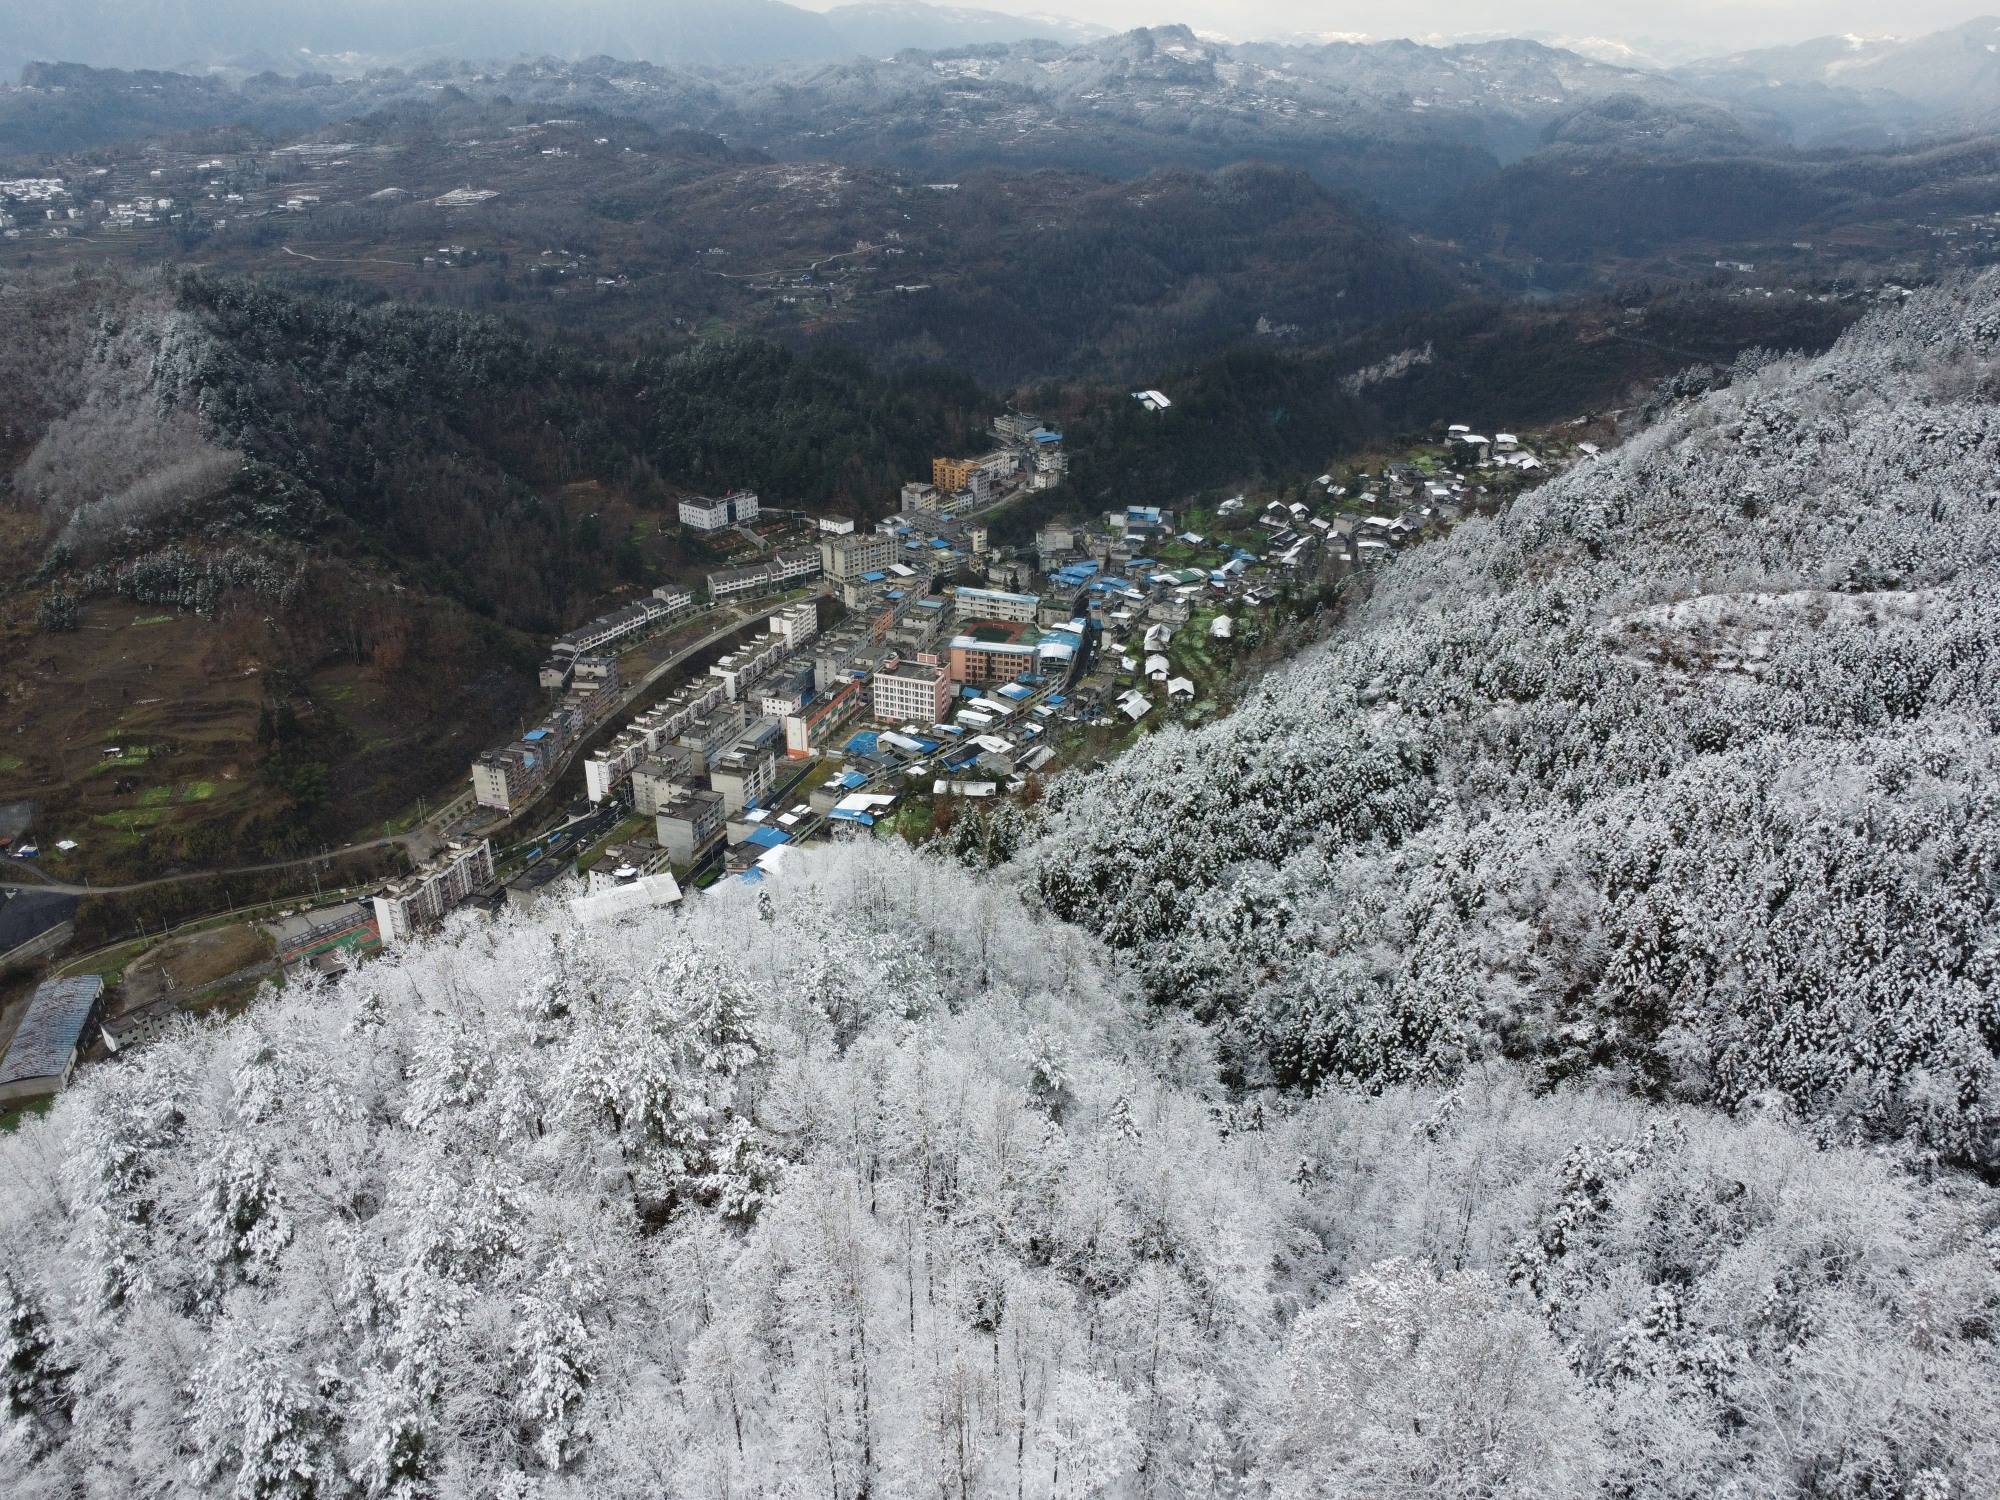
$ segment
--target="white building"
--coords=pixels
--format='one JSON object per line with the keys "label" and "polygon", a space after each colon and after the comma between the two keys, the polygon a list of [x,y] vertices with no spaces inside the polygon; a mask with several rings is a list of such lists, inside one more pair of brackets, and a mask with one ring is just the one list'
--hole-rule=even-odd
{"label": "white building", "polygon": [[877,719],[891,723],[913,722],[921,726],[940,722],[949,711],[954,689],[947,670],[935,654],[923,653],[907,659],[892,659],[873,675],[871,685],[873,711]]}
{"label": "white building", "polygon": [[1014,622],[1031,624],[1036,623],[1040,602],[1038,596],[961,586],[954,591],[955,607],[960,618]]}
{"label": "white building", "polygon": [[819,631],[817,605],[812,599],[802,600],[771,616],[768,629],[771,634],[782,636],[787,650],[795,650],[812,641]]}
{"label": "white building", "polygon": [[885,570],[896,558],[897,544],[894,536],[881,533],[857,533],[849,535],[824,539],[818,545],[824,576],[836,582],[845,582],[867,573]]}
{"label": "white building", "polygon": [[380,941],[387,947],[407,940],[417,931],[438,921],[477,891],[494,883],[496,876],[490,842],[482,839],[476,843],[455,843],[412,875],[391,883],[373,899]]}
{"label": "white building", "polygon": [[759,514],[759,498],[753,491],[734,491],[722,497],[689,497],[679,502],[679,515],[682,524],[696,530],[711,531],[754,520]]}

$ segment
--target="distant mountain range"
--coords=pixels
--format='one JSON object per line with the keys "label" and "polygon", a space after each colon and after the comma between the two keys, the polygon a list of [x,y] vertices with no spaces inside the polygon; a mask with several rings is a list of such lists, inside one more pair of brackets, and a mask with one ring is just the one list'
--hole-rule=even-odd
{"label": "distant mountain range", "polygon": [[1725,104],[1767,112],[1783,121],[1801,144],[1872,144],[1917,132],[1935,133],[1990,128],[2000,120],[2000,19],[1984,17],[1947,30],[1910,39],[1835,36],[1704,60],[1672,70],[1672,77]]}
{"label": "distant mountain range", "polygon": [[474,13],[455,0],[356,0],[329,6],[257,0],[77,0],[71,5],[0,8],[0,80],[37,61],[247,77],[264,72],[349,77],[458,60],[613,58],[668,68],[734,71],[727,92],[783,100],[786,113],[839,112],[843,134],[890,128],[936,148],[939,134],[909,112],[974,113],[1005,100],[1032,113],[1171,122],[1213,137],[1222,153],[1206,166],[1241,159],[1244,144],[1318,135],[1455,141],[1512,160],[1553,142],[1623,145],[1682,154],[1775,144],[1873,146],[1993,128],[2000,120],[2000,20],[1985,18],[1914,39],[1837,36],[1692,61],[1654,43],[1603,36],[1365,39],[1332,32],[1268,42],[1225,43],[1175,25],[1116,34],[1075,20],[901,0],[861,0],[818,13],[778,0],[581,0],[560,6],[493,0]]}
{"label": "distant mountain range", "polygon": [[324,6],[293,0],[205,0],[198,8],[168,0],[82,0],[67,5],[0,8],[0,76],[11,78],[30,61],[64,61],[116,67],[348,72],[431,57],[610,56],[686,65],[758,65],[1048,38],[1073,44],[1106,34],[1103,29],[1063,18],[928,4],[920,0],[865,0],[818,13],[776,0],[574,0],[554,7],[527,0],[487,0],[475,9],[452,0],[356,0]]}

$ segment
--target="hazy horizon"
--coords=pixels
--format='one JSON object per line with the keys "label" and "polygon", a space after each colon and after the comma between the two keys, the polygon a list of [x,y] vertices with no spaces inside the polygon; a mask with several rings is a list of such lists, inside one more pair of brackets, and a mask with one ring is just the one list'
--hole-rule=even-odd
{"label": "hazy horizon", "polygon": [[[574,57],[594,53],[654,61],[758,62],[827,54],[832,36],[867,52],[1013,38],[1034,33],[991,22],[991,16],[1050,17],[1116,30],[1180,23],[1234,41],[1328,37],[1444,41],[1520,35],[1574,48],[1602,60],[1664,65],[1834,34],[1918,36],[1960,25],[1994,9],[1959,0],[1916,0],[1891,15],[1859,0],[1750,0],[1750,4],[1692,0],[1610,8],[1580,0],[1532,0],[1499,13],[1475,0],[1360,0],[1335,8],[1303,0],[1001,0],[936,7],[989,13],[987,22],[897,13],[891,0],[870,17],[819,18],[852,0],[726,0],[710,5],[662,0],[575,0],[548,7],[529,0],[338,0],[330,5],[281,0],[84,0],[57,10],[30,0],[0,0],[0,71],[7,76],[29,59],[166,68],[281,57],[393,62],[420,54],[495,60],[539,51]],[[1078,27],[1051,26],[1050,35],[1080,36]]]}
{"label": "hazy horizon", "polygon": [[[1952,0],[1914,0],[1890,13],[1868,0],[1664,0],[1660,4],[1608,6],[1588,0],[1535,0],[1498,10],[1483,0],[1355,0],[1335,7],[1312,0],[1062,0],[1048,5],[1029,0],[968,0],[963,8],[1057,16],[1117,29],[1180,23],[1235,40],[1264,40],[1306,35],[1354,35],[1370,39],[1541,35],[1619,40],[1637,47],[1650,42],[1692,55],[1709,55],[1843,34],[1908,37],[1944,30],[2000,11],[2000,4],[1983,5]],[[791,0],[809,10],[829,11],[855,0]]]}

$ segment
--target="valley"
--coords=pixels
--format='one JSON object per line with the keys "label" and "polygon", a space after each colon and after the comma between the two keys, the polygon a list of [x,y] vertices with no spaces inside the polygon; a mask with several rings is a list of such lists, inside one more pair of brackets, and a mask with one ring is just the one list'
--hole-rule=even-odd
{"label": "valley", "polygon": [[876,0],[366,6],[82,1],[0,24],[0,1493],[326,1500],[1373,1500],[1973,1500],[2000,1466],[2000,1206],[2000,67],[1994,22],[1767,45],[1776,16],[1675,11],[1500,32],[1407,39],[1288,32],[1255,0],[1239,35]]}

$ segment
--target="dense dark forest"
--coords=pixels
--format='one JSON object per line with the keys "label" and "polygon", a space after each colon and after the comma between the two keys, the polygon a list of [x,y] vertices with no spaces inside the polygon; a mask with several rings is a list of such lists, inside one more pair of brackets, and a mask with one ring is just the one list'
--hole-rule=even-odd
{"label": "dense dark forest", "polygon": [[563,498],[579,484],[614,489],[642,509],[669,512],[674,494],[737,485],[758,490],[769,504],[860,512],[880,508],[902,478],[927,466],[929,455],[966,443],[986,404],[969,380],[914,371],[886,377],[839,350],[800,353],[749,341],[626,358],[479,317],[273,289],[248,281],[189,274],[176,289],[197,333],[160,364],[163,401],[199,411],[214,436],[268,468],[273,515],[306,527],[333,519],[350,543],[393,567],[420,567],[437,589],[507,623],[546,631],[617,574],[617,538]]}

